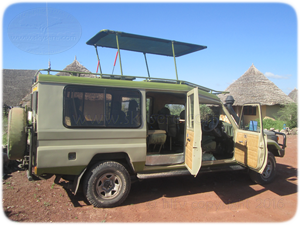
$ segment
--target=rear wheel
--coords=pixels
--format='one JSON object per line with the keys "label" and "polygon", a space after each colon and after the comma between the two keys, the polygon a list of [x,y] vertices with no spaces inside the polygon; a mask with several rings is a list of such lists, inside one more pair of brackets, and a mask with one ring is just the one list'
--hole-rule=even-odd
{"label": "rear wheel", "polygon": [[276,161],[274,156],[270,151],[268,154],[267,164],[262,174],[260,174],[256,172],[251,170],[249,171],[250,177],[255,183],[262,184],[266,184],[271,183],[276,175]]}
{"label": "rear wheel", "polygon": [[84,181],[84,193],[88,201],[93,205],[100,208],[113,207],[120,205],[127,197],[129,193],[131,185],[130,175],[124,166],[119,163],[110,161],[97,164],[88,171]]}
{"label": "rear wheel", "polygon": [[13,108],[9,111],[8,120],[8,141],[7,139],[8,144],[7,148],[8,156],[10,160],[23,159],[27,145],[27,136],[25,128],[26,128],[26,121],[27,123],[26,113],[25,109],[21,108]]}

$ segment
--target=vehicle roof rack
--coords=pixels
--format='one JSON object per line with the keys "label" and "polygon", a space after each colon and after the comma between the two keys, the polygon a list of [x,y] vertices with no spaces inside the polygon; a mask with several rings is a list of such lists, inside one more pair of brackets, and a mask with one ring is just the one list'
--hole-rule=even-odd
{"label": "vehicle roof rack", "polygon": [[38,80],[36,78],[40,73],[41,75],[41,71],[47,71],[50,76],[50,72],[58,72],[69,73],[71,77],[72,76],[76,76],[82,74],[90,75],[94,75],[94,77],[88,77],[92,79],[98,78],[103,79],[125,80],[129,81],[133,81],[137,79],[141,79],[145,82],[152,82],[165,83],[181,85],[186,85],[194,88],[198,86],[198,89],[215,95],[223,93],[228,93],[230,92],[218,91],[198,85],[188,81],[171,79],[161,78],[152,78],[141,76],[128,76],[104,74],[88,72],[70,71],[62,70],[42,69],[41,69],[36,72],[34,80]]}

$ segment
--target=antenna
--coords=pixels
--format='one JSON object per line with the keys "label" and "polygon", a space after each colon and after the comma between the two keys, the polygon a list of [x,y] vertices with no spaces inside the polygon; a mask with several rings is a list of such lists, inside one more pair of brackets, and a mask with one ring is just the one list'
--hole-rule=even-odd
{"label": "antenna", "polygon": [[47,25],[46,30],[47,28],[47,36],[48,52],[48,59],[49,57],[48,62],[48,74],[50,74],[51,67],[50,56],[50,51],[49,36],[49,21],[48,17],[49,19],[48,12],[48,5],[46,1],[46,13]]}

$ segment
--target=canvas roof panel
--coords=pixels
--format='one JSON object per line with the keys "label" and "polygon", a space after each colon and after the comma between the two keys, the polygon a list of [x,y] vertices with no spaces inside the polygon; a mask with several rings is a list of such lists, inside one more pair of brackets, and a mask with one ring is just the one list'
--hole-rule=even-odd
{"label": "canvas roof panel", "polygon": [[[86,44],[91,45],[105,47],[117,49],[116,34],[118,37],[119,45],[120,49],[138,52],[154,54],[168,56],[173,56],[172,47],[172,41],[170,40],[163,39],[145,36],[126,33],[122,32],[107,30],[101,30],[100,32],[90,39]],[[174,43],[175,56],[177,57],[207,48],[206,46],[199,45],[186,43],[182,42],[173,41]]]}

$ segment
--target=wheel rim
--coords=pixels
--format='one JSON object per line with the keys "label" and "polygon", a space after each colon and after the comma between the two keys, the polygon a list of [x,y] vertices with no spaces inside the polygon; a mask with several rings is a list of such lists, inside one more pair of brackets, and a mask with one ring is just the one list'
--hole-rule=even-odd
{"label": "wheel rim", "polygon": [[269,161],[268,159],[266,167],[262,174],[262,177],[265,179],[269,178],[271,176],[273,169],[273,165],[270,159]]}
{"label": "wheel rim", "polygon": [[106,173],[100,177],[97,181],[96,185],[96,189],[98,196],[104,199],[110,199],[114,198],[118,195],[120,191],[122,186],[122,182],[119,176],[113,173]]}

